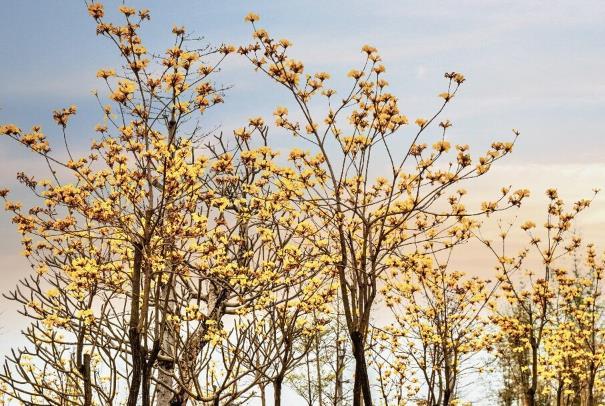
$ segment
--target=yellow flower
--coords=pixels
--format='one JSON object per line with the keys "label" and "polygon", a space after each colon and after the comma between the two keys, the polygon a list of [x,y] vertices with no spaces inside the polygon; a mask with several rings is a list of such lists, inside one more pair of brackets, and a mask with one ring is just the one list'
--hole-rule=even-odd
{"label": "yellow flower", "polygon": [[124,80],[119,82],[119,90],[125,93],[129,94],[134,92],[136,88],[136,84],[133,82],[129,80]]}
{"label": "yellow flower", "polygon": [[94,316],[92,310],[93,309],[87,309],[83,310],[77,310],[75,313],[76,318],[77,318],[83,321],[85,325],[90,325],[94,320]]}
{"label": "yellow flower", "polygon": [[125,6],[120,6],[119,9],[119,11],[128,17],[135,14],[136,12],[136,10],[134,8]]}
{"label": "yellow flower", "polygon": [[229,44],[228,44],[221,46],[219,49],[219,51],[225,55],[231,54],[231,53],[235,52],[237,48],[233,45]]}
{"label": "yellow flower", "polygon": [[288,110],[287,108],[282,106],[278,106],[273,113],[276,116],[281,117],[288,114]]}
{"label": "yellow flower", "polygon": [[369,55],[377,51],[378,50],[374,47],[370,45],[367,44],[362,47],[362,52],[366,53]]}
{"label": "yellow flower", "polygon": [[97,71],[96,77],[106,79],[110,77],[115,76],[116,73],[114,69],[101,69]]}
{"label": "yellow flower", "polygon": [[347,74],[347,76],[353,78],[357,80],[360,79],[363,73],[360,71],[355,69],[351,69]]}
{"label": "yellow flower", "polygon": [[148,51],[147,50],[142,44],[136,44],[133,46],[133,50],[135,54],[140,55],[144,54]]}
{"label": "yellow flower", "polygon": [[459,84],[460,84],[465,81],[465,79],[464,75],[460,73],[456,73],[454,76],[454,80]]}
{"label": "yellow flower", "polygon": [[422,128],[426,126],[427,122],[427,120],[423,118],[417,118],[415,121],[415,122],[418,126]]}
{"label": "yellow flower", "polygon": [[384,73],[386,69],[384,65],[378,65],[373,68],[374,72],[378,74],[383,73]]}
{"label": "yellow flower", "polygon": [[104,8],[103,4],[99,3],[91,3],[88,7],[88,11],[89,15],[96,19],[101,19],[104,15]]}
{"label": "yellow flower", "polygon": [[184,35],[185,31],[185,27],[181,26],[181,27],[175,25],[172,29],[172,32],[177,35]]}
{"label": "yellow flower", "polygon": [[292,46],[292,42],[287,39],[281,39],[280,38],[279,43],[284,49]]}
{"label": "yellow flower", "polygon": [[445,140],[441,140],[433,144],[433,148],[438,152],[448,152],[451,146],[449,142]]}
{"label": "yellow flower", "polygon": [[453,94],[452,94],[448,92],[442,92],[444,93],[440,93],[438,96],[446,101],[452,100],[450,99],[453,98]]}
{"label": "yellow flower", "polygon": [[60,294],[59,290],[55,288],[51,288],[53,289],[49,289],[46,293],[46,296],[50,298],[54,298],[59,296]]}
{"label": "yellow flower", "polygon": [[260,128],[264,126],[264,121],[262,117],[255,117],[249,119],[249,124],[250,126]]}
{"label": "yellow flower", "polygon": [[250,132],[246,131],[247,130],[243,127],[239,127],[241,128],[238,128],[233,131],[235,136],[240,138],[244,140],[248,140],[250,138],[251,134]]}
{"label": "yellow flower", "polygon": [[248,22],[253,23],[260,20],[260,16],[258,14],[251,12],[250,12],[245,16],[244,21]]}
{"label": "yellow flower", "polygon": [[187,101],[179,101],[174,104],[175,109],[180,112],[183,113],[187,113],[189,110],[189,102]]}

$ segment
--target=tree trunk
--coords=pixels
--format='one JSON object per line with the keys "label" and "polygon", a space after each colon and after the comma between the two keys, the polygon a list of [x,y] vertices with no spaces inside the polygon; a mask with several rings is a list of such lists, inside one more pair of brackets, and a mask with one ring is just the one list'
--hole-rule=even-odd
{"label": "tree trunk", "polygon": [[323,390],[322,385],[321,364],[320,355],[319,340],[319,336],[320,335],[316,334],[315,339],[316,362],[316,367],[318,391],[318,399],[319,405],[323,405]]}
{"label": "tree trunk", "polygon": [[160,406],[169,405],[171,399],[173,395],[173,391],[171,389],[173,385],[173,373],[175,364],[173,360],[160,360],[157,365],[159,366],[157,379],[158,383],[156,385],[156,406]]}
{"label": "tree trunk", "polygon": [[259,386],[260,391],[261,405],[262,406],[266,406],[266,398],[265,387],[263,386]]}
{"label": "tree trunk", "polygon": [[142,249],[140,245],[134,244],[134,254],[132,278],[132,294],[128,335],[131,352],[132,367],[129,393],[127,401],[127,406],[137,406],[141,381],[144,355],[142,349],[139,328],[139,322],[140,288],[142,261]]}
{"label": "tree trunk", "polygon": [[342,406],[343,388],[343,381],[344,363],[345,353],[344,355],[345,348],[340,349],[340,344],[337,339],[336,350],[336,375],[335,379],[334,400],[334,406]]}
{"label": "tree trunk", "polygon": [[151,406],[152,396],[151,385],[153,373],[153,366],[155,365],[160,349],[160,343],[159,339],[154,340],[152,348],[147,355],[146,359],[144,362],[143,374],[142,389],[142,397],[143,395],[142,404],[144,406]]}
{"label": "tree trunk", "polygon": [[556,404],[557,406],[561,406],[562,404],[563,396],[562,398],[563,392],[563,383],[564,382],[560,381],[556,392]]}
{"label": "tree trunk", "polygon": [[449,406],[450,402],[451,394],[451,390],[448,388],[446,388],[443,395],[443,406]]}
{"label": "tree trunk", "polygon": [[596,371],[595,370],[594,362],[591,362],[591,370],[589,380],[587,387],[587,406],[596,406],[595,400],[594,397],[594,388]]}
{"label": "tree trunk", "polygon": [[274,397],[274,406],[281,406],[281,399],[282,389],[283,377],[278,377],[273,381]]}
{"label": "tree trunk", "polygon": [[92,393],[91,370],[91,358],[90,354],[83,354],[83,371],[84,383],[84,406],[92,406]]}
{"label": "tree trunk", "polygon": [[355,374],[353,394],[353,406],[361,406],[361,400],[363,397],[363,404],[366,406],[372,406],[371,392],[370,387],[365,356],[364,339],[360,331],[354,331],[350,333],[353,350],[353,354],[355,359]]}
{"label": "tree trunk", "polygon": [[143,368],[142,387],[142,406],[150,406],[151,402],[151,381],[152,365],[146,362]]}
{"label": "tree trunk", "polygon": [[532,358],[532,370],[531,383],[526,393],[526,398],[527,406],[535,406],[535,397],[537,389],[537,382],[538,378],[537,371],[537,363],[538,359],[537,346],[533,337],[531,338],[532,354],[531,352]]}
{"label": "tree trunk", "polygon": [[[174,350],[176,343],[175,336],[171,328],[168,324],[163,333],[161,347],[161,354],[168,359],[159,358],[156,389],[156,406],[162,406],[169,405],[174,392],[172,390],[174,382],[174,371],[175,363],[174,359],[175,355]],[[166,292],[163,296],[168,302],[167,311],[168,315],[175,312],[175,302],[168,297],[171,290],[165,287]]]}

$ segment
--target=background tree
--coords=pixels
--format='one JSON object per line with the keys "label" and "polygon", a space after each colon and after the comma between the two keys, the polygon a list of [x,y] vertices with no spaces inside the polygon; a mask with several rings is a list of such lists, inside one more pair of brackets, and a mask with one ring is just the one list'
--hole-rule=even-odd
{"label": "background tree", "polygon": [[[516,381],[521,383],[524,395],[523,400],[524,404],[530,406],[541,404],[540,398],[547,393],[542,386],[540,376],[544,368],[541,358],[545,338],[556,319],[555,307],[558,291],[569,283],[568,272],[563,268],[565,261],[580,247],[581,239],[577,236],[571,235],[575,217],[589,206],[591,200],[579,200],[568,212],[555,189],[549,189],[546,193],[549,199],[547,219],[544,225],[545,235],[544,241],[532,232],[536,224],[529,220],[520,227],[528,233],[530,240],[530,247],[524,248],[515,257],[507,256],[506,240],[511,228],[501,228],[499,245],[483,238],[483,243],[497,256],[499,264],[496,269],[502,284],[502,295],[514,311],[505,313],[497,312],[493,314],[492,319],[499,329],[499,339],[506,343],[498,349],[521,354],[514,359],[519,362],[520,376]],[[531,248],[537,254],[537,258],[542,264],[539,272],[524,268]],[[519,272],[523,272],[523,278],[519,279]]]}
{"label": "background tree", "polygon": [[488,317],[488,306],[494,306],[492,294],[497,286],[490,286],[490,282],[476,277],[468,277],[462,272],[447,270],[452,254],[451,248],[440,258],[437,254],[430,257],[421,252],[401,258],[393,258],[390,271],[383,290],[387,305],[392,311],[396,322],[386,328],[386,338],[396,344],[391,346],[397,364],[408,366],[402,370],[395,368],[401,375],[411,375],[407,369],[415,369],[420,380],[423,395],[418,396],[429,406],[442,405],[446,406],[457,401],[460,383],[464,375],[482,370],[485,362],[480,359],[493,346]]}
{"label": "background tree", "polygon": [[330,314],[326,314],[322,320],[318,320],[322,328],[314,333],[309,350],[306,354],[305,362],[293,371],[288,378],[288,385],[311,406],[315,404],[322,404],[340,406],[350,402],[350,381],[345,379],[345,373],[352,360],[350,349],[347,345],[345,327],[342,313],[338,311],[338,301],[336,296],[332,302],[335,309]]}

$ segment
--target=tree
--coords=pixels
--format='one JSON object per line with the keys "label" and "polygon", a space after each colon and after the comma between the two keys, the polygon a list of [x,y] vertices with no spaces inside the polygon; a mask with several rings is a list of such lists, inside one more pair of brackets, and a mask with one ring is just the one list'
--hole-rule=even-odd
{"label": "tree", "polygon": [[[581,241],[579,236],[571,235],[575,218],[590,205],[590,200],[583,199],[575,203],[569,212],[565,210],[565,205],[555,189],[549,189],[546,193],[549,200],[547,211],[547,219],[544,225],[545,233],[544,241],[532,231],[536,226],[533,221],[527,221],[520,227],[529,234],[530,246],[523,249],[514,257],[507,255],[506,243],[511,227],[501,227],[500,243],[496,244],[489,240],[481,238],[482,242],[494,253],[498,260],[496,269],[504,297],[514,311],[505,313],[497,312],[493,314],[492,319],[499,329],[499,338],[505,344],[499,348],[504,351],[520,354],[515,359],[520,369],[518,381],[522,387],[524,405],[531,406],[541,404],[538,400],[540,396],[546,394],[540,383],[541,372],[545,369],[541,352],[548,335],[552,330],[556,317],[556,304],[558,296],[567,296],[569,292],[567,288],[572,282],[562,264],[572,254],[580,247]],[[530,269],[524,269],[531,247],[537,255],[537,259],[542,263],[539,273]],[[512,274],[524,272],[522,283],[515,279]],[[560,335],[555,339],[560,341]]]}
{"label": "tree", "polygon": [[336,309],[314,322],[318,327],[311,337],[311,341],[304,362],[288,376],[288,385],[311,406],[315,404],[339,406],[349,403],[349,382],[344,380],[344,373],[351,361],[350,349],[347,345],[345,336],[343,315],[338,309],[338,299],[334,296],[333,303]]}
{"label": "tree", "polygon": [[298,368],[308,364],[309,355],[318,344],[319,336],[328,324],[331,311],[330,303],[336,291],[336,286],[333,282],[333,273],[329,267],[322,268],[323,262],[310,260],[304,263],[305,271],[299,274],[305,278],[299,281],[290,280],[287,288],[280,292],[280,296],[273,300],[274,305],[266,307],[259,312],[252,311],[252,317],[248,317],[251,328],[247,338],[253,351],[237,353],[241,363],[248,366],[261,376],[258,383],[262,405],[266,405],[265,389],[269,384],[273,388],[274,406],[281,405],[283,387],[287,383],[286,379]]}
{"label": "tree", "polygon": [[[23,305],[23,314],[34,320],[26,333],[31,347],[13,351],[0,378],[8,385],[1,390],[28,404],[109,404],[125,399],[128,404],[185,404],[190,399],[213,404],[241,397],[255,385],[237,386],[241,379],[252,374],[233,362],[233,354],[223,354],[223,373],[212,372],[226,336],[224,317],[233,314],[243,315],[254,306],[270,303],[273,295],[291,279],[290,273],[300,275],[301,263],[286,224],[297,223],[300,215],[290,206],[288,193],[273,187],[274,176],[282,170],[273,161],[276,155],[268,146],[263,131],[253,137],[249,131],[238,131],[230,144],[221,136],[203,137],[200,124],[191,125],[191,118],[222,102],[222,89],[214,87],[210,77],[233,47],[187,49],[192,40],[181,27],[174,27],[175,42],[162,58],[147,51],[138,34],[139,26],[151,16],[148,11],[119,6],[125,22],[118,26],[104,20],[104,7],[99,3],[90,3],[87,10],[97,23],[97,33],[110,39],[117,47],[124,62],[124,72],[118,75],[113,69],[101,69],[97,74],[107,85],[112,105],[103,105],[104,123],[95,127],[101,139],[92,143],[90,154],[79,159],[70,151],[67,133],[68,120],[76,113],[76,106],[54,112],[54,118],[63,134],[68,160],[53,151],[39,126],[26,133],[13,124],[0,126],[0,133],[20,143],[48,162],[51,180],[38,180],[23,173],[17,176],[41,203],[27,210],[12,200],[5,203],[23,237],[24,252],[37,274],[24,280],[9,297]],[[198,379],[206,374],[205,385]],[[243,345],[237,341],[231,348]]]}
{"label": "tree", "polygon": [[[351,70],[348,75],[354,83],[339,102],[334,96],[336,92],[325,85],[330,75],[324,72],[307,74],[303,63],[289,56],[290,41],[273,39],[264,29],[257,28],[258,15],[251,13],[245,19],[252,23],[254,42],[238,50],[258,69],[287,89],[292,97],[301,120],[290,118],[287,107],[278,107],[274,113],[276,126],[302,140],[307,151],[296,149],[291,151],[290,158],[299,174],[300,182],[292,186],[297,192],[298,203],[313,219],[313,229],[322,234],[321,240],[314,235],[310,242],[324,249],[328,255],[336,255],[340,295],[355,362],[353,405],[372,405],[371,387],[367,369],[366,346],[372,312],[378,292],[378,281],[388,267],[386,260],[395,253],[403,253],[425,242],[431,242],[437,250],[452,228],[458,226],[463,218],[518,205],[525,196],[525,191],[510,192],[476,212],[468,212],[455,193],[445,199],[444,194],[465,181],[485,174],[493,163],[512,151],[514,142],[495,142],[490,150],[474,165],[466,145],[457,145],[455,160],[442,165],[452,147],[445,135],[452,122],[444,120],[439,123],[441,134],[430,149],[420,141],[450,101],[454,98],[465,79],[461,73],[446,73],[447,89],[440,96],[444,102],[430,119],[418,118],[415,122],[418,127],[405,148],[396,147],[395,137],[408,123],[408,118],[400,112],[396,97],[387,91],[388,82],[383,78],[385,69],[375,48],[366,44],[362,50],[366,56],[362,70]],[[449,202],[448,210],[436,209],[443,202]],[[318,105],[326,111],[317,118]],[[385,174],[372,180],[373,173]]]}
{"label": "tree", "polygon": [[[389,343],[394,356],[391,365],[406,366],[406,368],[391,368],[395,374],[410,377],[410,369],[415,369],[422,383],[414,391],[423,390],[425,394],[422,398],[428,406],[449,405],[456,400],[462,375],[484,369],[479,355],[491,349],[492,341],[487,314],[488,307],[494,306],[492,295],[497,286],[489,286],[490,281],[474,277],[467,277],[463,272],[449,271],[448,266],[453,253],[450,249],[441,259],[436,254],[431,257],[420,253],[392,260],[392,269],[383,289],[387,305],[392,310],[395,322],[387,327],[382,335]],[[383,396],[387,405],[389,397],[385,392]]]}

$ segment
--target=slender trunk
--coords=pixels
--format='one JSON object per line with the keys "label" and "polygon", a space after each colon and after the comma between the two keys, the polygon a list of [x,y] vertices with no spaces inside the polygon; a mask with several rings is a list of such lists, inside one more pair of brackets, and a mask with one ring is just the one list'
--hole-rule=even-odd
{"label": "slender trunk", "polygon": [[306,356],[306,361],[305,366],[306,364],[307,381],[306,379],[307,385],[307,391],[308,403],[310,406],[313,402],[312,380],[310,369],[310,365],[309,354],[307,351]]}
{"label": "slender trunk", "polygon": [[356,362],[355,369],[355,373],[353,391],[352,395],[353,397],[353,406],[361,406],[362,397],[361,388],[361,380],[359,377],[360,373],[359,368],[360,364],[357,360],[355,353],[355,349],[354,351],[355,361]]}
{"label": "slender trunk", "polygon": [[130,387],[127,402],[127,406],[137,406],[142,375],[143,359],[144,355],[142,350],[140,338],[139,323],[140,287],[142,260],[142,249],[140,245],[135,244],[134,249],[134,256],[132,278],[132,294],[128,336],[131,349],[131,356],[132,366]]}
{"label": "slender trunk", "polygon": [[537,389],[537,382],[538,378],[537,373],[537,363],[538,359],[537,346],[533,337],[532,336],[531,340],[532,370],[531,383],[526,393],[527,402],[527,406],[535,406],[535,397]]}
{"label": "slender trunk", "polygon": [[159,338],[153,341],[153,345],[151,349],[147,355],[147,359],[144,362],[143,374],[142,389],[142,406],[150,406],[152,399],[151,387],[151,383],[153,372],[153,366],[155,365],[160,349],[160,343]]}
{"label": "slender trunk", "polygon": [[350,332],[350,336],[353,349],[353,353],[355,360],[355,374],[353,396],[353,406],[361,406],[361,400],[363,397],[363,404],[366,406],[372,406],[372,400],[366,361],[365,356],[364,339],[361,332],[357,331]]}
{"label": "slender trunk", "polygon": [[[174,349],[176,345],[175,335],[171,327],[167,325],[163,332],[161,346],[161,354],[166,358],[160,358],[158,365],[156,392],[156,406],[162,406],[169,405],[174,392],[172,390],[174,382],[174,369],[175,365],[174,356],[175,358]],[[174,313],[175,309],[175,302],[168,297],[171,290],[165,287],[166,292],[162,295],[168,302],[167,310],[168,314]]]}
{"label": "slender trunk", "polygon": [[334,402],[334,406],[341,406],[342,402],[343,386],[344,358],[344,348],[341,349],[339,339],[337,336],[336,351],[336,375],[335,379]]}
{"label": "slender trunk", "polygon": [[281,399],[282,389],[283,377],[279,376],[273,381],[274,397],[274,406],[281,406]]}
{"label": "slender trunk", "polygon": [[318,397],[319,405],[323,405],[323,395],[322,386],[321,363],[320,357],[319,340],[319,336],[320,335],[316,334],[315,339],[316,362],[316,367],[318,391]]}
{"label": "slender trunk", "polygon": [[84,354],[84,347],[85,327],[83,327],[78,334],[76,356],[77,368],[82,378],[83,383],[84,401],[84,406],[92,406],[92,387],[91,372],[90,361],[91,359],[90,354]]}
{"label": "slender trunk", "polygon": [[152,365],[146,363],[143,369],[142,384],[142,406],[150,406],[151,400],[151,375]]}
{"label": "slender trunk", "polygon": [[535,406],[535,392],[533,388],[531,386],[527,391],[525,395],[526,397],[526,403],[525,401],[526,406]]}
{"label": "slender trunk", "polygon": [[156,390],[156,406],[162,406],[170,404],[170,401],[173,395],[173,390],[171,389],[173,385],[173,377],[175,362],[171,359],[169,360],[160,360],[158,363],[158,372]]}
{"label": "slender trunk", "polygon": [[449,406],[450,404],[451,392],[450,388],[446,387],[445,391],[444,389],[443,400],[443,406]]}
{"label": "slender trunk", "polygon": [[91,358],[90,354],[83,354],[83,367],[82,369],[84,381],[84,406],[92,406],[92,393],[91,370]]}
{"label": "slender trunk", "polygon": [[259,386],[260,391],[261,405],[262,406],[266,406],[266,399],[265,386]]}
{"label": "slender trunk", "polygon": [[564,381],[560,380],[557,388],[556,395],[556,404],[557,406],[561,406],[562,405],[563,395],[563,382]]}
{"label": "slender trunk", "polygon": [[341,331],[340,294],[337,293],[336,325],[336,343],[335,341],[336,355],[335,382],[334,393],[333,406],[341,406],[343,391],[343,383],[344,361],[345,357],[344,354],[345,348],[341,339]]}
{"label": "slender trunk", "polygon": [[444,373],[443,382],[440,386],[440,397],[442,397],[442,406],[449,406],[452,394],[453,386],[450,384],[452,376],[451,357],[449,353],[448,347],[445,337],[442,343],[442,345],[444,356]]}
{"label": "slender trunk", "polygon": [[587,386],[587,406],[595,406],[594,391],[595,377],[596,373],[595,371],[594,362],[591,362],[591,367],[588,385]]}
{"label": "slender trunk", "polygon": [[205,346],[206,342],[203,338],[207,330],[199,328],[191,337],[186,344],[186,348],[179,361],[181,376],[181,378],[186,388],[182,387],[172,396],[172,398],[168,404],[172,406],[182,406],[186,405],[189,399],[189,391],[194,387],[194,379],[196,379],[196,374],[195,372],[198,356]]}

